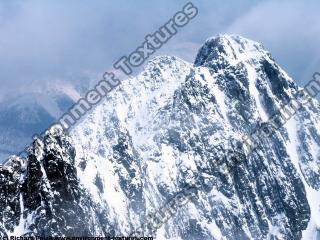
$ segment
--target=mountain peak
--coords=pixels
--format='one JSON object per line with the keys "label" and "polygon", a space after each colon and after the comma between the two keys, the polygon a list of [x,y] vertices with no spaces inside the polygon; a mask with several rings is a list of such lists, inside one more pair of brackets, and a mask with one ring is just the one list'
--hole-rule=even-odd
{"label": "mountain peak", "polygon": [[270,54],[268,53],[260,43],[250,40],[239,35],[232,34],[230,35],[225,34],[221,34],[215,37],[208,38],[200,49],[198,53],[194,62],[195,66],[207,66],[213,63],[225,61],[232,64],[236,64],[242,61],[253,59],[256,60],[267,56],[271,58]]}
{"label": "mountain peak", "polygon": [[[42,142],[36,140],[30,148],[28,156],[10,160],[6,166],[0,168],[0,210],[3,216],[0,226],[0,237],[22,234],[52,236],[127,236],[143,226],[144,236],[151,235],[161,239],[303,239],[315,239],[320,233],[318,229],[320,189],[320,178],[318,158],[320,148],[319,105],[303,105],[285,125],[272,129],[266,127],[270,118],[281,123],[278,109],[294,97],[297,89],[295,84],[273,60],[260,44],[236,35],[221,35],[208,39],[199,52],[195,66],[176,57],[159,56],[149,61],[146,67],[140,74],[123,82],[118,89],[112,92],[66,135],[61,128],[55,126],[45,133]],[[252,136],[252,148],[249,153],[243,143],[242,136]],[[193,196],[184,194],[195,182],[198,190]],[[178,197],[184,202],[183,207]]]}

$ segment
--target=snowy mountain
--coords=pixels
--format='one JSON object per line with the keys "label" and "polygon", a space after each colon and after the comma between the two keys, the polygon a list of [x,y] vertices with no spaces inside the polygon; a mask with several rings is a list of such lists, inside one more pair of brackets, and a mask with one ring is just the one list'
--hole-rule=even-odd
{"label": "snowy mountain", "polygon": [[[316,101],[302,107],[294,117],[272,135],[263,139],[260,146],[249,152],[243,146],[242,136],[249,135],[262,126],[279,108],[297,95],[299,87],[276,63],[262,45],[239,36],[222,35],[208,39],[199,51],[193,65],[175,57],[161,56],[150,61],[143,72],[136,77],[125,81],[67,135],[58,127],[48,130],[43,140],[36,140],[31,148],[28,159],[13,157],[0,170],[0,210],[2,217],[0,236],[25,234],[47,236],[127,236],[138,229],[143,223],[149,223],[144,230],[145,234],[160,239],[297,239],[320,240],[320,162],[319,158],[320,140],[320,105]],[[155,228],[159,211],[179,193],[197,183],[197,190],[182,207],[176,209],[170,217],[160,216],[160,220],[169,219]],[[149,231],[150,224],[155,232]]]}

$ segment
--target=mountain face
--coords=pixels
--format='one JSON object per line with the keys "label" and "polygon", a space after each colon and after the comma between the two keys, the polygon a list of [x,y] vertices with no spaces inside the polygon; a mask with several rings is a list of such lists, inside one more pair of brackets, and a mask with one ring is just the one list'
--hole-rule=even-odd
{"label": "mountain face", "polygon": [[[166,56],[158,57],[150,61],[143,72],[136,77],[125,81],[67,135],[58,127],[49,128],[42,140],[35,140],[26,158],[12,157],[0,170],[0,211],[2,215],[0,226],[0,236],[20,235],[63,236],[128,236],[141,226],[146,236],[154,236],[158,239],[289,239],[320,240],[320,104],[315,101],[300,108],[296,115],[269,137],[262,139],[260,145],[249,152],[243,146],[242,136],[249,135],[261,127],[279,108],[297,95],[299,87],[275,62],[262,45],[239,36],[221,35],[215,38],[208,39],[199,51],[193,65],[180,59]],[[188,195],[181,207],[174,206],[169,212],[163,210],[180,193],[191,186],[197,186],[194,194]]]}

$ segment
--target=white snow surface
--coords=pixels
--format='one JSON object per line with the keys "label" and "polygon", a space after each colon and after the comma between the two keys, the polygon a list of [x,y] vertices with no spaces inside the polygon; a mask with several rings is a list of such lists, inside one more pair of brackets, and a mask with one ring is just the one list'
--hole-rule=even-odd
{"label": "white snow surface", "polygon": [[[166,117],[161,115],[164,108],[173,107],[173,99],[190,74],[194,74],[195,85],[206,86],[216,99],[216,113],[208,113],[209,120],[215,122],[224,129],[224,136],[218,135],[212,135],[210,141],[213,145],[224,142],[231,136],[238,139],[241,133],[230,127],[230,121],[232,101],[227,95],[225,90],[218,82],[219,74],[212,74],[207,67],[195,67],[191,64],[175,57],[160,56],[150,61],[144,71],[136,77],[125,80],[120,87],[115,90],[80,123],[70,132],[76,147],[76,163],[81,184],[91,193],[95,201],[100,203],[105,202],[110,209],[112,218],[111,222],[121,225],[124,233],[130,230],[128,219],[134,224],[139,225],[139,216],[130,211],[129,201],[121,189],[119,175],[127,177],[127,172],[121,168],[117,162],[111,161],[115,153],[113,147],[117,142],[119,133],[124,135],[129,134],[131,138],[124,141],[132,141],[132,147],[138,151],[140,164],[133,162],[130,167],[137,172],[141,172],[141,165],[145,170],[144,195],[147,200],[146,205],[150,212],[163,204],[163,200],[159,191],[155,186],[163,185],[173,193],[177,189],[177,181],[180,168],[189,169],[191,177],[197,169],[196,165],[202,160],[195,153],[182,154],[170,145],[163,144],[158,145],[156,140],[159,129],[170,123]],[[225,42],[227,59],[233,67],[240,63],[244,64],[248,77],[249,83],[248,90],[251,98],[257,110],[254,114],[255,118],[266,122],[270,116],[267,112],[267,107],[257,87],[257,79],[259,75],[256,68],[257,61],[262,58],[272,61],[267,53],[258,43],[236,36],[222,35],[221,39]],[[300,141],[297,136],[297,121],[292,119],[284,126],[288,133],[287,150],[291,160],[304,184],[311,209],[311,219],[307,229],[303,233],[303,239],[307,240],[311,239],[316,240],[316,229],[320,229],[320,193],[308,184],[301,170],[301,157],[298,152]],[[239,199],[230,199],[214,188],[210,194],[219,202],[231,209],[237,205],[237,211],[242,215],[245,206],[241,206]],[[202,220],[202,215],[191,201],[186,206],[177,213],[183,221],[187,212],[189,218]],[[180,239],[169,219],[170,231],[166,231],[164,226],[157,231],[157,239]],[[212,237],[216,239],[226,239],[214,221],[208,222],[200,222],[210,232]],[[103,180],[105,192],[101,193],[95,183],[97,175]],[[266,79],[263,86],[278,105],[277,99],[269,88],[270,83]],[[313,156],[319,156],[319,146],[313,140],[311,144]],[[270,235],[277,236],[280,229],[269,222],[270,228]],[[197,96],[189,96],[190,104],[198,104]],[[134,178],[133,182],[137,187],[142,184],[138,178]],[[87,164],[85,169],[80,168],[80,163],[85,160]],[[134,149],[129,149],[127,154],[135,156]],[[118,121],[117,125],[112,124],[114,117]],[[197,116],[193,116],[195,122],[200,121]],[[319,162],[313,162],[315,167],[319,167]],[[249,226],[245,226],[250,237]],[[262,204],[257,199],[257,205]],[[241,87],[247,88],[240,82]],[[320,133],[319,123],[317,129]],[[292,81],[288,76],[288,82]],[[202,196],[204,200],[208,196]],[[159,126],[160,122],[164,126]],[[112,129],[116,126],[116,130]],[[194,130],[196,134],[198,130]]]}

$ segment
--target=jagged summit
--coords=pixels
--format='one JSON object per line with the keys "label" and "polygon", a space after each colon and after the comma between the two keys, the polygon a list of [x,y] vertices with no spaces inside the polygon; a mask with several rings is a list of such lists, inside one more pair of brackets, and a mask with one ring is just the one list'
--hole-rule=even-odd
{"label": "jagged summit", "polygon": [[206,66],[216,63],[216,61],[220,61],[225,60],[230,63],[234,62],[239,63],[240,61],[253,59],[257,61],[261,58],[271,57],[269,54],[260,43],[250,40],[239,35],[233,35],[221,34],[216,37],[212,37],[206,40],[206,41],[199,51],[194,62],[195,66]]}
{"label": "jagged summit", "polygon": [[[26,165],[23,171],[16,167],[16,161],[12,161],[10,169],[0,168],[0,212],[4,214],[0,226],[0,236],[17,235],[27,233],[31,235],[78,236],[82,234],[89,236],[127,236],[148,221],[152,222],[145,227],[145,235],[153,235],[158,239],[220,239],[225,240],[254,239],[315,239],[319,233],[320,165],[317,159],[320,151],[320,107],[318,103],[303,108],[271,137],[262,138],[261,146],[248,153],[242,148],[237,149],[236,159],[228,157],[234,152],[234,145],[240,145],[243,135],[249,135],[271,116],[282,105],[296,93],[297,86],[258,43],[237,36],[222,35],[208,40],[200,50],[194,65],[174,57],[163,56],[153,59],[139,75],[124,82],[74,128],[67,137],[59,128],[47,131],[43,141],[35,143],[26,159],[21,159]],[[197,195],[191,197],[185,206],[176,209],[167,221],[163,221],[167,213],[155,214],[186,186],[196,181],[200,186]],[[157,222],[161,222],[158,228],[154,228]]]}

